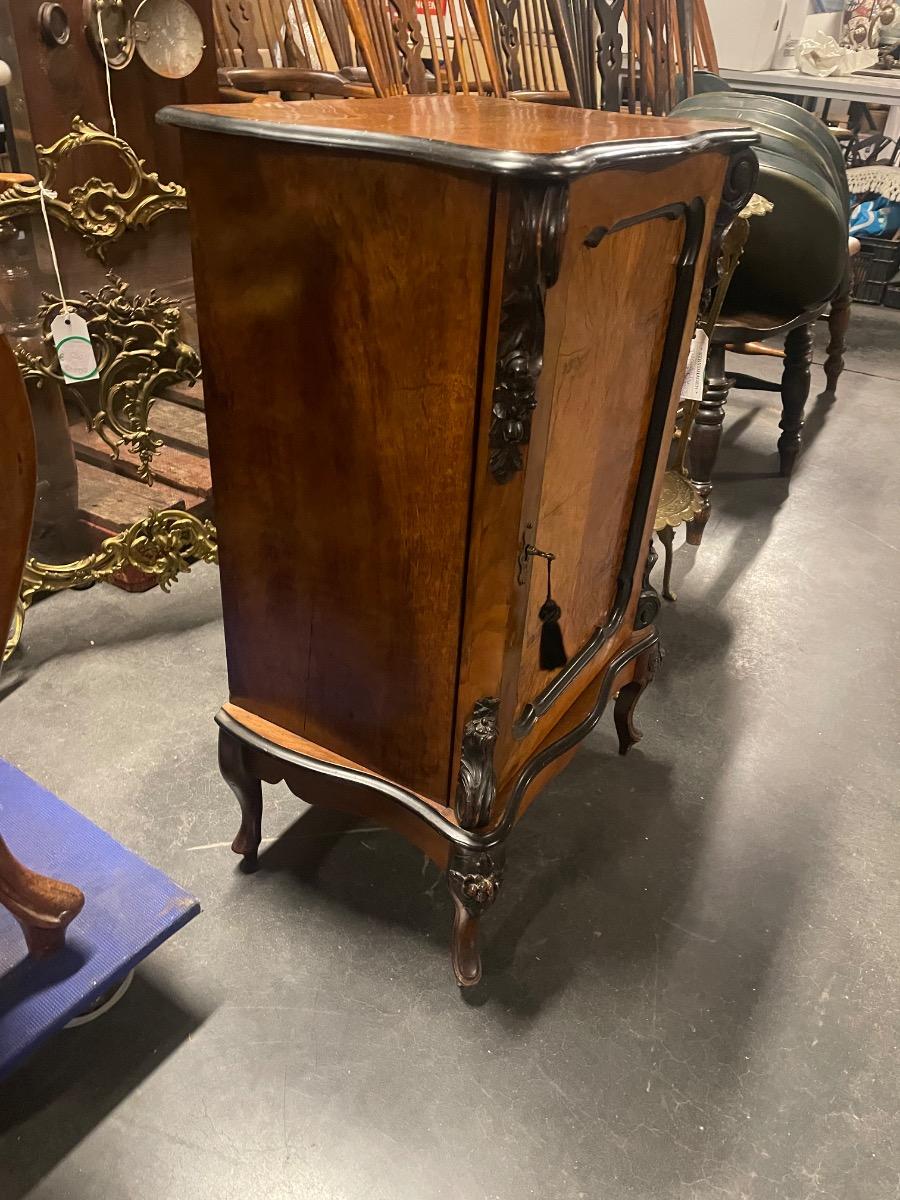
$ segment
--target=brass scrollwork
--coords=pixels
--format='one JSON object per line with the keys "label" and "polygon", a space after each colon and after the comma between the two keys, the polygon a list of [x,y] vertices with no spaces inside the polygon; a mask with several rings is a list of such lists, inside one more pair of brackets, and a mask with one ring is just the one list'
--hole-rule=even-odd
{"label": "brass scrollwork", "polygon": [[38,313],[44,354],[35,354],[18,345],[15,351],[24,380],[50,379],[64,388],[80,407],[88,427],[99,435],[108,446],[114,459],[123,445],[139,460],[138,477],[150,486],[153,482],[152,459],[164,440],[149,427],[150,409],[166,388],[177,383],[195,384],[201,372],[198,354],[179,337],[181,314],[176,303],[152,290],[145,296],[129,293],[127,282],[110,273],[109,280],[96,294],[85,291],[79,301],[69,301],[69,308],[85,319],[97,358],[99,377],[99,399],[95,412],[76,385],[67,383],[60,372],[50,330],[52,322],[62,311],[62,301],[46,292]]}
{"label": "brass scrollwork", "polygon": [[190,572],[192,561],[217,562],[216,530],[212,523],[179,509],[156,510],[150,510],[147,516],[121,532],[104,540],[97,551],[75,562],[58,565],[29,558],[25,567],[19,605],[4,655],[4,660],[12,653],[21,635],[25,611],[37,593],[43,591],[54,592],[87,585],[110,577],[126,567],[132,567],[154,577],[162,591],[169,591],[179,574]]}
{"label": "brass scrollwork", "polygon": [[[146,228],[164,213],[186,209],[185,189],[177,183],[161,183],[156,172],[150,172],[128,143],[76,115],[69,132],[48,147],[35,146],[48,215],[83,237],[91,251],[104,261],[106,247],[117,241],[128,231]],[[129,178],[125,187],[94,177],[69,188],[66,196],[52,194],[57,174],[63,163],[80,149],[109,148],[125,167]],[[15,217],[32,216],[40,212],[40,184],[17,183],[0,193],[0,224]]]}
{"label": "brass scrollwork", "polygon": [[[97,433],[117,459],[122,445],[138,459],[138,477],[149,486],[153,483],[152,461],[164,441],[149,425],[152,405],[175,383],[195,384],[201,372],[198,354],[180,338],[181,311],[175,302],[152,291],[144,296],[130,293],[126,282],[110,273],[106,284],[95,293],[84,292],[68,305],[86,321],[98,363],[98,380],[89,393],[65,382],[60,369],[49,326],[62,309],[62,300],[46,292],[37,316],[42,346],[37,354],[20,345],[15,349],[23,377],[39,386],[45,379],[61,387],[80,408],[89,429]],[[50,146],[35,148],[48,216],[81,237],[89,250],[104,263],[107,249],[130,231],[146,229],[163,214],[186,209],[185,189],[177,183],[162,183],[126,142],[75,116],[69,132]],[[36,594],[86,586],[131,566],[154,578],[166,592],[180,573],[189,571],[192,561],[217,561],[216,534],[213,524],[181,509],[157,510],[101,543],[95,552],[74,562],[53,565],[31,557],[26,563],[20,598],[3,658],[8,657],[21,637],[25,613]],[[58,195],[55,189],[60,170],[81,149],[107,149],[126,173],[124,186],[92,177]],[[15,219],[41,214],[41,184],[17,183],[0,193],[0,233]]]}

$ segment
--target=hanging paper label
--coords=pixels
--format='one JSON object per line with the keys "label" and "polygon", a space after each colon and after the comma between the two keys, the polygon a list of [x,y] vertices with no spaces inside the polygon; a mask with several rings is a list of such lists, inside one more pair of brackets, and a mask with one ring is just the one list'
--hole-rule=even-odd
{"label": "hanging paper label", "polygon": [[695,332],[691,345],[681,395],[682,400],[699,401],[703,398],[705,371],[709,345],[709,337],[705,331],[699,329]]}
{"label": "hanging paper label", "polygon": [[87,324],[83,318],[73,311],[69,310],[56,316],[49,327],[57,353],[60,369],[66,381],[72,383],[84,382],[98,377],[97,364]]}

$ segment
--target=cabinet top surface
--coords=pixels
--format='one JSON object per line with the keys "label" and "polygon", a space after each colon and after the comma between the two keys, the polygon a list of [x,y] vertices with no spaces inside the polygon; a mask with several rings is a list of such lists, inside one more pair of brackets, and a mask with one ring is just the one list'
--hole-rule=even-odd
{"label": "cabinet top surface", "polygon": [[564,177],[582,174],[610,165],[640,165],[644,161],[718,149],[729,150],[759,141],[753,130],[708,121],[661,118],[471,96],[405,96],[386,99],[282,101],[167,107],[157,115],[160,122],[197,130],[410,159],[501,174]]}

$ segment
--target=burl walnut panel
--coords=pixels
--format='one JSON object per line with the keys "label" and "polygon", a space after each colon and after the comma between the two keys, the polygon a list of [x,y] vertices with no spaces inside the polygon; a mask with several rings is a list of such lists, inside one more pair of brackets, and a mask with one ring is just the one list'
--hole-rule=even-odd
{"label": "burl walnut panel", "polygon": [[[488,178],[455,175],[422,165],[381,163],[245,140],[234,144],[241,170],[213,136],[192,133],[185,141],[193,165],[190,201],[193,224],[205,233],[193,245],[206,391],[217,399],[207,415],[217,518],[231,696],[237,705],[437,799],[448,796],[471,479],[471,468],[491,190]],[[246,206],[247,178],[252,178],[257,201],[251,212]]]}
{"label": "burl walnut panel", "polygon": [[[724,161],[710,158],[637,177],[631,172],[594,175],[570,186],[568,227],[559,284],[548,292],[544,362],[529,453],[529,469],[539,480],[526,504],[524,538],[556,555],[552,568],[553,595],[562,610],[561,624],[568,656],[574,656],[611,614],[631,516],[670,314],[676,267],[686,234],[684,214],[666,210],[673,196],[701,194],[721,185]],[[540,609],[546,596],[546,568],[541,560],[530,560],[527,602],[519,607],[521,648],[507,656],[504,696],[508,698],[513,680],[515,698],[506,728],[547,683],[549,674],[539,667]],[[544,715],[532,735],[511,746],[505,737],[497,748],[501,775],[521,764],[562,713],[567,701],[562,699]],[[631,625],[626,620],[579,680],[579,687],[603,669],[630,634]],[[626,227],[605,234],[596,246],[585,242],[601,228],[613,231],[617,223]],[[711,232],[713,213],[708,213],[704,246]],[[688,329],[682,343],[682,358],[691,339]],[[670,397],[671,425],[678,392]],[[642,554],[637,567],[638,578],[645,565]],[[573,522],[573,511],[584,518]]]}

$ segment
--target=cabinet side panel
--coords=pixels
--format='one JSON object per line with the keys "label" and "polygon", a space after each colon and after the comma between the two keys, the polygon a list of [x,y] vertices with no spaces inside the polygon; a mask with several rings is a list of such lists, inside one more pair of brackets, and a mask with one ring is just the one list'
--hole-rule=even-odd
{"label": "cabinet side panel", "polygon": [[220,558],[231,697],[235,703],[423,794],[439,799],[447,795],[461,623],[491,183],[424,167],[196,133],[186,142],[198,301]]}

